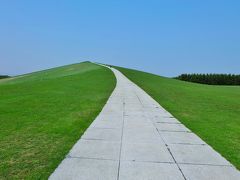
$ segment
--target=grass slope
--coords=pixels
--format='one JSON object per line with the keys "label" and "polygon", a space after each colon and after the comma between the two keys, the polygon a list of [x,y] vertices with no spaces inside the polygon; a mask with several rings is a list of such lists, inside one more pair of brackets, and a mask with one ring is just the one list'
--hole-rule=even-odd
{"label": "grass slope", "polygon": [[115,77],[109,69],[86,62],[84,63],[76,64],[52,69],[3,80],[0,81],[0,170],[0,179],[46,179],[53,171],[65,156],[99,112],[111,93],[115,86]]}
{"label": "grass slope", "polygon": [[153,97],[160,104],[170,112],[189,128],[219,152],[239,169],[240,169],[240,87],[218,86],[203,85],[199,84],[185,82],[173,79],[161,77],[159,76],[139,71],[116,67],[119,70]]}

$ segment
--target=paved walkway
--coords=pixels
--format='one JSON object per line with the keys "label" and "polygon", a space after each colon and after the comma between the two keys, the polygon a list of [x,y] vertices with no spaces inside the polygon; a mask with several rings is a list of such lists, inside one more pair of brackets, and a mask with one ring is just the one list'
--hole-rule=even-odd
{"label": "paved walkway", "polygon": [[50,179],[64,179],[68,180],[72,179],[89,180],[182,180],[186,179],[195,180],[202,180],[206,179],[213,180],[240,180],[240,173],[231,164],[182,124],[163,108],[141,89],[116,70],[112,69],[117,79],[117,85],[109,100],[99,115],[81,138],[75,145],[67,156],[51,176]]}

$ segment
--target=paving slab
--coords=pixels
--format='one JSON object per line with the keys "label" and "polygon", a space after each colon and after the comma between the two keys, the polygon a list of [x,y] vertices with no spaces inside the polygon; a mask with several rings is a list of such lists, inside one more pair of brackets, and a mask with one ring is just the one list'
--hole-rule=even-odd
{"label": "paving slab", "polygon": [[175,118],[169,113],[164,111],[162,112],[150,112],[148,111],[149,116],[152,117],[168,118]]}
{"label": "paving slab", "polygon": [[136,123],[140,121],[144,121],[145,122],[146,121],[151,122],[151,120],[150,120],[144,115],[124,115],[124,122],[129,121],[135,121]]}
{"label": "paving slab", "polygon": [[182,124],[170,123],[156,123],[156,126],[159,131],[167,131],[182,132],[190,132],[190,130],[183,125]]}
{"label": "paving slab", "polygon": [[[154,106],[155,107],[148,108],[144,107],[145,111],[149,112],[150,114],[159,115],[160,114],[165,115],[169,114],[169,113],[160,107]],[[146,101],[145,104],[147,104]]]}
{"label": "paving slab", "polygon": [[116,87],[103,109],[83,135],[79,141],[75,144],[66,157],[50,177],[50,179],[57,179],[100,180],[183,180],[207,179],[216,180],[239,180],[239,171],[234,168],[230,163],[182,124],[167,111],[162,107],[146,93],[117,70],[111,68],[115,75],[117,80]]}
{"label": "paving slab", "polygon": [[138,110],[142,111],[143,109],[142,103],[141,105],[138,100],[137,102],[133,103],[130,102],[128,103],[125,102],[125,107],[124,105],[125,109],[132,110]]}
{"label": "paving slab", "polygon": [[226,160],[218,153],[213,150],[210,146],[206,145],[190,145],[172,144],[168,145],[168,146],[172,153],[174,157],[178,164],[179,163],[199,164],[208,165],[226,165],[230,166],[230,163]]}
{"label": "paving slab", "polygon": [[192,145],[190,144],[195,145],[205,145],[206,143],[193,133],[187,132],[162,132],[160,133],[166,144],[187,144]]}
{"label": "paving slab", "polygon": [[113,141],[119,142],[121,141],[122,131],[121,129],[112,129],[96,128],[91,128],[89,129],[85,132],[81,138],[81,139],[90,140],[96,140]]}
{"label": "paving slab", "polygon": [[164,143],[123,143],[122,145],[121,156],[121,160],[133,161],[137,161],[156,162],[165,162],[174,163],[174,161],[172,157],[166,147]]}
{"label": "paving slab", "polygon": [[156,143],[161,141],[162,140],[155,128],[146,128],[138,129],[140,128],[129,129],[125,128],[123,131],[123,137],[122,142],[127,143],[147,143],[154,142]]}
{"label": "paving slab", "polygon": [[180,123],[177,119],[173,118],[167,117],[153,116],[155,117],[150,117],[151,120],[155,123],[167,123],[180,124]]}
{"label": "paving slab", "polygon": [[133,129],[134,128],[139,128],[137,129],[142,128],[146,128],[144,127],[151,128],[155,128],[153,124],[153,123],[146,121],[142,121],[138,122],[134,121],[125,121],[124,124],[124,128],[129,128]]}
{"label": "paving slab", "polygon": [[118,115],[120,114],[105,114],[101,113],[94,121],[94,122],[99,121],[111,121],[112,122],[113,121],[118,122],[122,122],[123,120],[123,114]]}
{"label": "paving slab", "polygon": [[144,110],[141,104],[138,103],[138,106],[136,103],[132,104],[133,103],[129,104],[131,103],[127,104],[124,106],[126,111],[143,111]]}
{"label": "paving slab", "polygon": [[104,160],[85,159],[75,158],[66,158],[59,166],[55,171],[50,177],[50,179],[55,180],[96,180],[94,179],[103,180],[117,180],[118,174],[118,161]]}
{"label": "paving slab", "polygon": [[181,164],[179,165],[184,174],[187,179],[192,180],[239,180],[240,178],[240,174],[234,167],[224,166],[215,166],[197,165],[191,165]]}
{"label": "paving slab", "polygon": [[120,115],[122,115],[122,111],[120,107],[119,111],[111,109],[111,108],[108,109],[106,109],[102,110],[102,113],[105,114]]}
{"label": "paving slab", "polygon": [[120,118],[119,121],[109,121],[111,120],[107,121],[94,121],[91,125],[91,127],[96,128],[108,128],[112,129],[114,128],[118,129],[122,129],[123,124]]}
{"label": "paving slab", "polygon": [[81,139],[76,143],[72,149],[69,154],[70,157],[89,158],[101,159],[114,160],[119,160],[120,150],[120,143],[116,142],[111,142],[95,140],[87,140]]}
{"label": "paving slab", "polygon": [[120,167],[120,169],[119,180],[184,180],[184,179],[176,164],[160,163],[156,163],[136,162],[121,162]]}
{"label": "paving slab", "polygon": [[144,116],[124,116],[124,128],[139,128],[137,129],[142,128],[140,129],[149,128],[155,128],[154,124],[147,118]]}
{"label": "paving slab", "polygon": [[126,110],[124,114],[124,115],[129,116],[145,116],[145,113],[142,111],[130,111]]}

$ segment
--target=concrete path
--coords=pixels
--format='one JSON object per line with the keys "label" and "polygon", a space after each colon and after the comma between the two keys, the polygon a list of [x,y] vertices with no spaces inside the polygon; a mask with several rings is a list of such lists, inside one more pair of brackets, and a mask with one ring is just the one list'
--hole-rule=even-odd
{"label": "concrete path", "polygon": [[67,156],[55,171],[50,177],[51,180],[60,179],[68,180],[72,179],[87,180],[182,180],[186,179],[195,180],[240,180],[240,173],[232,165],[197,136],[188,129],[163,108],[140,88],[130,81],[117,70],[112,69],[117,79],[117,86],[102,111],[78,142],[74,146]]}

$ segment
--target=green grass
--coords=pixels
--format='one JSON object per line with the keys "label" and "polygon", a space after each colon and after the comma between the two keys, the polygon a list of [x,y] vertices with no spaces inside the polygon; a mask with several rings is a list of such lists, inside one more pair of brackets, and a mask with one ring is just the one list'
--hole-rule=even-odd
{"label": "green grass", "polygon": [[141,87],[143,89],[184,124],[198,135],[239,169],[240,169],[240,87],[235,86],[215,86],[196,84],[163,77],[139,71],[116,67],[131,80]]}
{"label": "green grass", "polygon": [[0,80],[0,179],[46,179],[50,175],[90,124],[101,110],[115,86],[115,77],[109,69],[86,62],[84,63],[76,64],[47,70],[7,79]]}

